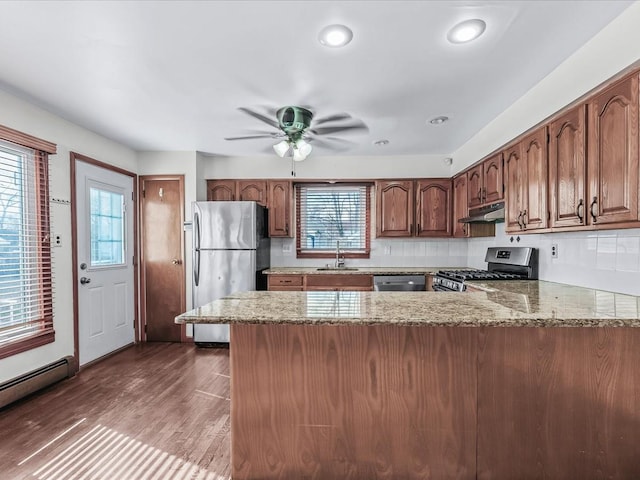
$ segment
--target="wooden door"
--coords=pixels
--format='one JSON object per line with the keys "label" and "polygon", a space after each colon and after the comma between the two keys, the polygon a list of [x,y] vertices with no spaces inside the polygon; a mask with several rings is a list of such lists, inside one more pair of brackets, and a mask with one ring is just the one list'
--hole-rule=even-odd
{"label": "wooden door", "polygon": [[143,313],[143,321],[146,321],[146,341],[165,341],[180,342],[183,336],[183,327],[174,323],[174,318],[186,310],[185,275],[183,256],[184,249],[183,238],[184,204],[184,176],[167,177],[153,176],[141,176],[140,180],[141,202],[141,258]]}
{"label": "wooden door", "polygon": [[453,179],[453,237],[467,237],[468,233],[467,224],[458,222],[459,219],[467,217],[468,213],[467,181],[467,174],[463,173]]}
{"label": "wooden door", "polygon": [[545,126],[523,140],[523,155],[524,163],[523,165],[526,169],[526,178],[522,220],[523,221],[525,230],[541,229],[546,228],[548,223],[547,196],[547,171],[548,166],[547,155],[547,132]]}
{"label": "wooden door", "polygon": [[267,182],[259,180],[239,180],[237,183],[237,194],[238,200],[245,201],[255,201],[259,204],[266,207],[267,205]]}
{"label": "wooden door", "polygon": [[391,180],[376,182],[376,229],[377,237],[409,237],[413,235],[414,229],[413,221],[414,219],[414,184],[412,180]]}
{"label": "wooden door", "polygon": [[452,232],[451,212],[452,200],[452,187],[451,180],[447,179],[435,179],[433,180],[418,180],[416,183],[416,236],[427,237],[442,237],[451,236]]}
{"label": "wooden door", "polygon": [[468,200],[468,207],[473,208],[482,205],[483,201],[483,165],[479,165],[467,171],[467,176],[468,180],[467,184]]}
{"label": "wooden door", "polygon": [[517,144],[506,150],[504,155],[505,161],[506,188],[505,223],[505,230],[508,232],[518,232],[522,230],[522,218],[524,198],[525,193],[524,184],[526,180],[526,169],[522,157],[522,144]]}
{"label": "wooden door", "polygon": [[638,152],[638,120],[638,75],[636,74],[611,87],[595,97],[589,105],[589,158],[588,163],[589,179],[588,214],[592,223],[598,225],[602,224],[638,221]]}
{"label": "wooden door", "polygon": [[564,227],[585,225],[585,215],[587,211],[585,203],[586,159],[585,155],[586,141],[585,133],[586,105],[579,105],[549,125],[550,138],[549,145],[549,193],[550,227]]}
{"label": "wooden door", "polygon": [[502,200],[504,196],[503,173],[503,159],[502,152],[492,157],[482,163],[483,173],[483,203],[493,203]]}
{"label": "wooden door", "polygon": [[268,206],[269,228],[269,233],[270,237],[293,237],[293,231],[291,224],[292,186],[290,181],[284,180],[270,180],[268,183],[268,196],[269,202]]}
{"label": "wooden door", "polygon": [[207,180],[207,201],[231,201],[236,200],[236,180]]}

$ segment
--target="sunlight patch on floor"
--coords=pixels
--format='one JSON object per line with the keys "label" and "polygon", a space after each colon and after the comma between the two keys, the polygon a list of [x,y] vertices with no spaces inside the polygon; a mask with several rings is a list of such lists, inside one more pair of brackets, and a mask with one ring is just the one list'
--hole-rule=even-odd
{"label": "sunlight patch on floor", "polygon": [[221,476],[197,465],[150,446],[121,433],[101,425],[96,426],[38,469],[32,475],[40,480],[72,480],[77,479],[90,480],[229,480],[229,476]]}

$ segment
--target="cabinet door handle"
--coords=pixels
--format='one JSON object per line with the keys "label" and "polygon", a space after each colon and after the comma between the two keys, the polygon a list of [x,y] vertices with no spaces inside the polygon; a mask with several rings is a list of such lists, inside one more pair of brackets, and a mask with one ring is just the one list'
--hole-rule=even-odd
{"label": "cabinet door handle", "polygon": [[285,234],[288,235],[289,233],[289,226],[287,222],[285,225]]}
{"label": "cabinet door handle", "polygon": [[417,225],[416,234],[419,234],[421,230],[419,222]]}
{"label": "cabinet door handle", "polygon": [[482,188],[479,188],[478,195],[478,197],[477,197],[479,201],[482,201]]}
{"label": "cabinet door handle", "polygon": [[410,233],[412,236],[413,234],[413,224],[410,224],[409,234]]}
{"label": "cabinet door handle", "polygon": [[590,205],[590,212],[592,219],[592,220],[595,224],[597,221],[597,213],[594,213],[593,209],[597,204],[597,196],[594,196],[593,199],[592,203]]}
{"label": "cabinet door handle", "polygon": [[578,218],[580,223],[584,223],[584,218],[582,214],[581,216],[581,208],[584,209],[584,206],[583,199],[581,199],[580,198],[579,203],[576,209],[576,214]]}
{"label": "cabinet door handle", "polygon": [[486,202],[486,187],[483,187],[482,190],[482,201],[485,202]]}
{"label": "cabinet door handle", "polygon": [[517,222],[520,228],[522,228],[521,218],[523,214],[522,210],[521,212],[520,210],[518,217],[517,218]]}
{"label": "cabinet door handle", "polygon": [[463,224],[463,235],[466,236],[467,234],[467,224]]}
{"label": "cabinet door handle", "polygon": [[523,213],[523,218],[522,216],[523,224],[523,229],[526,230],[527,220],[526,221],[527,214],[527,210],[524,210]]}

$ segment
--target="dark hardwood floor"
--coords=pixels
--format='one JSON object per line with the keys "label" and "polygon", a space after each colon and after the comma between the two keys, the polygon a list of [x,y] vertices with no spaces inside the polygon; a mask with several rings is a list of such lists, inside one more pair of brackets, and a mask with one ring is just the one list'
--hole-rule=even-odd
{"label": "dark hardwood floor", "polygon": [[230,414],[229,355],[227,349],[198,349],[190,344],[150,343],[133,346],[87,368],[74,377],[0,410],[0,479],[24,479],[56,480],[79,479],[122,480],[138,479],[177,480],[225,480],[230,478]]}

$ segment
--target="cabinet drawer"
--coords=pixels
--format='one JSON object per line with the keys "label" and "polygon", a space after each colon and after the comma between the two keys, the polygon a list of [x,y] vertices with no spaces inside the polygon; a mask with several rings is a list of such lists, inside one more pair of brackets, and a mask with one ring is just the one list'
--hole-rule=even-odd
{"label": "cabinet drawer", "polygon": [[314,287],[333,287],[337,288],[348,287],[357,287],[360,289],[371,289],[373,285],[371,275],[349,274],[315,274],[306,276],[306,283],[307,289],[311,290]]}
{"label": "cabinet drawer", "polygon": [[302,287],[303,283],[303,275],[268,275],[268,285],[270,290],[273,287]]}
{"label": "cabinet drawer", "polygon": [[304,291],[304,288],[301,286],[294,286],[282,285],[284,286],[276,285],[270,285],[268,289],[270,290],[268,291]]}

